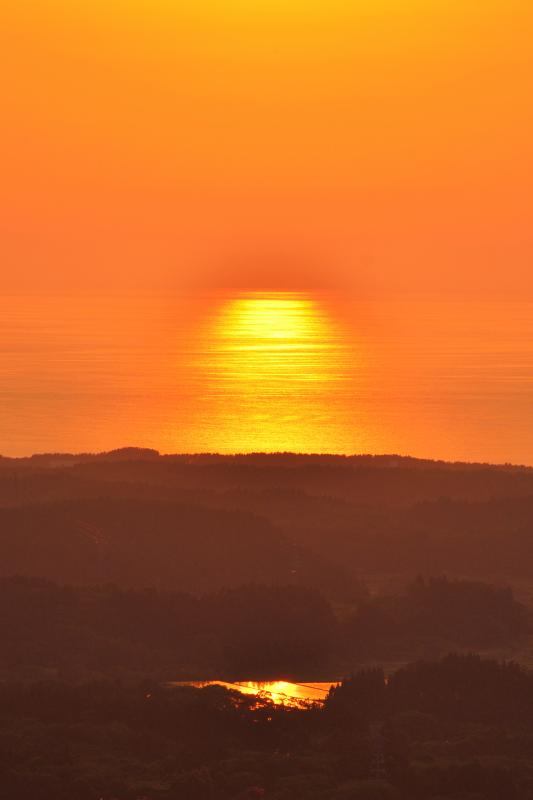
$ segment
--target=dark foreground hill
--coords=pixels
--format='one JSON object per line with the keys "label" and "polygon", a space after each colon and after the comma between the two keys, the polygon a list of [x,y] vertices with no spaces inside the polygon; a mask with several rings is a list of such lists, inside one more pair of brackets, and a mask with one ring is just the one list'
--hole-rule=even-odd
{"label": "dark foreground hill", "polygon": [[227,691],[221,687],[167,689],[146,683],[128,687],[112,681],[79,686],[54,683],[35,685],[0,684],[0,745],[0,793],[11,800],[210,800],[496,800],[530,800],[533,792],[533,767],[531,721],[533,710],[533,675],[515,665],[451,655],[438,662],[412,664],[386,679],[380,670],[363,671],[349,678],[328,697],[323,707],[306,709],[277,706],[263,699]]}
{"label": "dark foreground hill", "polygon": [[[486,584],[488,577],[533,584],[533,469],[427,462],[391,457],[357,458],[281,455],[170,457],[133,449],[97,456],[54,455],[18,460],[0,458],[0,796],[17,800],[258,800],[533,800],[533,677],[524,668],[464,654],[473,649],[509,652],[523,645],[531,630],[531,614],[508,590]],[[283,708],[220,688],[165,690],[160,683],[170,678],[233,677],[330,679],[351,672],[358,663],[401,662],[452,650],[464,653],[431,663],[417,663],[386,676],[378,669],[359,671],[330,696],[323,708]],[[380,594],[366,592],[360,576],[383,588]],[[477,580],[453,580],[440,576],[443,571]],[[417,572],[440,577],[412,580]]]}

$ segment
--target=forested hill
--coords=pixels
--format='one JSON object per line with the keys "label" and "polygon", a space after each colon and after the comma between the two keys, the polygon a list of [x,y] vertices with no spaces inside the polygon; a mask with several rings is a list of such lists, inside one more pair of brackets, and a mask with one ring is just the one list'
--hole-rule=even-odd
{"label": "forested hill", "polygon": [[156,487],[170,495],[178,491],[205,493],[209,492],[285,490],[338,498],[353,502],[405,505],[442,498],[477,500],[533,495],[533,468],[429,461],[397,456],[337,456],[282,454],[254,454],[238,456],[202,455],[190,456],[182,455],[160,456],[157,451],[128,448],[122,450],[92,455],[51,454],[19,459],[0,458],[0,503],[5,504],[91,495],[102,491],[100,484],[134,483],[147,494]]}
{"label": "forested hill", "polygon": [[199,595],[153,589],[129,590],[114,585],[66,586],[35,578],[0,578],[0,635],[4,646],[0,652],[0,681],[25,677],[30,681],[59,676],[75,682],[104,677],[136,679],[143,675],[159,676],[160,680],[219,678],[250,680],[291,676],[298,681],[350,673],[353,664],[408,660],[415,656],[461,650],[520,647],[531,630],[531,612],[515,599],[511,590],[480,583],[439,578],[415,581],[396,595],[364,599],[350,609],[335,607],[318,591],[306,587],[251,585]]}
{"label": "forested hill", "polygon": [[154,585],[188,591],[208,591],[249,581],[295,583],[311,586],[342,602],[360,595],[360,581],[371,573],[402,573],[408,580],[418,573],[427,575],[445,573],[514,583],[515,578],[528,579],[533,556],[533,469],[505,466],[450,464],[389,456],[341,457],[285,454],[238,456],[161,456],[155,451],[128,449],[100,455],[52,455],[21,459],[0,459],[0,575],[34,575],[67,582],[114,580],[126,586]]}
{"label": "forested hill", "polygon": [[396,454],[356,454],[352,455],[282,452],[267,453],[263,452],[228,454],[213,453],[171,454],[162,454],[153,448],[125,447],[114,450],[92,453],[39,453],[25,457],[12,457],[0,456],[0,465],[16,464],[21,465],[37,464],[48,466],[96,462],[153,461],[179,463],[194,465],[232,464],[292,468],[313,465],[350,468],[360,466],[379,468],[396,468],[400,467],[416,469],[477,470],[533,472],[533,467],[523,465],[486,463],[482,462],[450,462],[434,459],[425,459]]}
{"label": "forested hill", "polygon": [[136,498],[105,497],[44,504],[32,504],[0,509],[0,576],[20,575],[43,577],[63,583],[113,583],[129,587],[152,587],[200,592],[247,583],[286,584],[298,582],[352,602],[365,592],[352,571],[316,555],[309,549],[292,542],[266,519],[248,512],[219,510],[169,501],[149,501]]}

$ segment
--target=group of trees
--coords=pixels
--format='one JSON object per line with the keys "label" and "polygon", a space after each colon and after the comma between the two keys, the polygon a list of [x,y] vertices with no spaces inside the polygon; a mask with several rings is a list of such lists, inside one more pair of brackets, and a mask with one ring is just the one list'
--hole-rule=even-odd
{"label": "group of trees", "polygon": [[403,593],[375,597],[360,603],[356,612],[345,621],[344,640],[375,657],[390,658],[392,652],[413,653],[413,648],[425,643],[442,651],[455,647],[484,648],[507,644],[518,639],[531,629],[530,612],[514,598],[513,592],[508,588],[499,588],[480,582],[461,580],[451,580],[443,576],[426,580],[420,577],[408,585]]}
{"label": "group of trees", "polygon": [[195,679],[218,677],[222,674],[241,678],[274,676],[281,673],[313,673],[325,667],[331,657],[336,629],[336,619],[328,602],[316,590],[293,587],[248,586],[198,597],[182,593],[124,590],[115,586],[79,587],[58,586],[43,580],[18,578],[0,580],[0,636],[4,646],[0,652],[0,668],[8,675],[58,675],[73,681],[85,680],[96,674],[119,675],[153,674],[169,680],[183,676]]}
{"label": "group of trees", "polygon": [[438,662],[419,662],[399,670],[387,679],[379,669],[357,673],[331,692],[323,706],[297,707],[277,706],[264,699],[239,694],[221,687],[164,689],[146,682],[128,687],[112,682],[75,686],[53,683],[0,685],[0,788],[9,800],[112,800],[241,800],[264,797],[274,800],[526,800],[533,792],[533,739],[529,725],[533,708],[533,675],[514,664],[500,664],[473,656],[449,656]]}
{"label": "group of trees", "polygon": [[0,652],[0,675],[58,675],[77,682],[98,674],[117,675],[157,674],[161,679],[230,677],[242,679],[267,678],[292,675],[301,678],[338,674],[361,660],[407,658],[421,652],[447,652],[450,648],[500,645],[515,641],[529,630],[529,613],[514,598],[511,591],[465,581],[451,581],[445,578],[414,581],[403,594],[366,599],[350,612],[336,612],[326,598],[316,590],[302,587],[250,585],[200,596],[155,590],[126,590],[113,585],[90,587],[60,586],[41,579],[0,579],[0,637],[4,645]]}
{"label": "group of trees", "polygon": [[[273,455],[164,457],[155,452],[130,449],[102,455],[53,455],[0,463],[0,797],[24,800],[311,800],[533,800],[533,675],[520,667],[465,655],[414,663],[386,676],[380,668],[359,671],[330,693],[323,707],[286,707],[215,687],[162,689],[171,680],[291,678],[322,679],[352,672],[352,664],[413,660],[424,654],[513,645],[530,632],[530,614],[510,592],[478,581],[527,575],[533,551],[533,469],[425,462],[401,458]],[[389,577],[443,574],[469,575],[472,580],[418,579],[399,591],[371,595],[361,577],[384,587]]]}
{"label": "group of trees", "polygon": [[20,575],[45,578],[62,583],[77,584],[113,583],[128,588],[156,587],[163,590],[206,592],[253,582],[285,585],[291,583],[310,586],[347,601],[352,601],[364,595],[366,589],[351,570],[316,556],[312,550],[293,542],[269,521],[248,511],[212,509],[201,505],[173,501],[124,497],[119,496],[72,500],[63,502],[25,505],[0,509],[0,576]]}
{"label": "group of trees", "polygon": [[[533,469],[438,463],[391,457],[354,457],[275,455],[256,454],[244,457],[198,456],[160,456],[154,452],[129,449],[99,456],[50,455],[28,459],[0,459],[0,568],[4,574],[38,575],[67,582],[93,582],[100,578],[131,586],[157,585],[189,591],[207,591],[254,580],[287,582],[292,575],[301,583],[319,588],[335,600],[348,600],[358,576],[370,573],[437,574],[444,571],[482,578],[526,576],[533,549]],[[88,535],[88,525],[99,530],[107,551],[104,556]],[[140,553],[137,561],[127,557],[135,545]]]}

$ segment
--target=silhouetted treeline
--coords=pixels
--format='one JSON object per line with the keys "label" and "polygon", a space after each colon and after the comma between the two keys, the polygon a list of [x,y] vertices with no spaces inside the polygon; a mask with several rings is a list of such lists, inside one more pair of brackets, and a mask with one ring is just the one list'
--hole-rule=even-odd
{"label": "silhouetted treeline", "polygon": [[137,499],[98,498],[98,499],[0,509],[0,576],[24,575],[42,577],[59,582],[79,584],[109,583],[136,588],[152,587],[197,592],[202,592],[249,583],[295,583],[311,586],[344,600],[352,601],[364,595],[365,589],[350,569],[318,557],[309,549],[293,543],[267,520],[248,512],[219,510],[167,501],[148,501]]}
{"label": "silhouetted treeline", "polygon": [[358,563],[367,571],[421,572],[427,574],[442,572],[456,572],[484,578],[496,575],[530,579],[530,566],[533,555],[533,494],[523,497],[493,499],[485,502],[477,502],[443,499],[419,504],[403,509],[382,508],[369,506],[350,509],[343,519],[335,522],[331,514],[329,525],[316,525],[313,532],[309,525],[302,536],[294,537],[322,553],[326,526],[329,533],[329,549],[332,545],[336,558],[346,564]]}
{"label": "silhouetted treeline", "polygon": [[[533,469],[446,464],[388,457],[353,457],[276,455],[224,456],[160,456],[156,453],[129,449],[99,456],[45,456],[22,460],[0,459],[0,564],[4,574],[37,574],[57,580],[95,582],[101,578],[127,585],[156,585],[198,592],[249,581],[289,581],[315,586],[336,600],[347,600],[357,577],[395,572],[407,575],[447,572],[485,579],[496,577],[528,579],[533,551]],[[109,544],[108,557],[97,556],[82,528],[88,523],[102,529]],[[125,557],[128,537],[139,540],[139,563]]]}
{"label": "silhouetted treeline", "polygon": [[349,468],[361,465],[367,465],[379,468],[405,466],[403,467],[430,469],[478,469],[520,471],[528,470],[526,466],[507,464],[498,465],[476,462],[448,462],[440,460],[418,458],[396,454],[379,455],[367,454],[350,455],[285,452],[258,452],[230,454],[209,453],[175,454],[162,455],[157,449],[130,446],[107,451],[92,453],[40,453],[25,457],[7,457],[0,455],[0,465],[9,465],[16,464],[24,466],[36,463],[54,466],[60,461],[74,463],[145,460],[158,460],[162,462],[181,463],[200,465],[210,464],[235,464],[279,466],[325,465]]}
{"label": "silhouetted treeline", "polygon": [[510,589],[494,587],[480,582],[450,580],[444,577],[425,580],[421,577],[408,586],[405,593],[375,598],[361,603],[356,612],[347,618],[343,631],[343,641],[355,647],[360,656],[365,651],[375,658],[390,659],[393,653],[412,653],[419,647],[435,648],[439,651],[458,645],[474,648],[482,648],[509,643],[531,630],[530,612],[515,599]]}
{"label": "silhouetted treeline", "polygon": [[186,675],[194,679],[228,674],[235,677],[267,677],[296,672],[311,674],[328,667],[336,643],[337,623],[329,603],[317,591],[295,587],[272,587],[250,586],[199,597],[181,593],[167,593],[154,590],[128,591],[112,586],[93,588],[61,587],[42,580],[19,579],[0,580],[0,636],[3,646],[0,652],[0,670],[29,677],[58,674],[71,680],[83,680],[92,674],[159,674],[169,679]]}
{"label": "silhouetted treeline", "polygon": [[443,500],[404,509],[374,506],[353,506],[343,501],[286,492],[220,495],[217,500],[197,496],[197,504],[166,500],[142,499],[141,489],[132,496],[132,487],[119,485],[112,489],[117,496],[0,508],[0,575],[35,575],[66,583],[112,582],[131,587],[150,586],[200,592],[252,582],[310,585],[336,600],[352,602],[364,595],[363,577],[388,573],[415,574],[457,573],[483,579],[529,580],[533,553],[533,496],[476,503]]}
{"label": "silhouetted treeline", "polygon": [[378,503],[405,505],[447,497],[452,499],[485,500],[502,497],[519,497],[533,494],[533,468],[438,462],[395,456],[333,456],[286,454],[253,454],[240,456],[198,455],[159,456],[155,451],[126,448],[108,454],[88,455],[52,454],[23,459],[0,458],[0,498],[6,503],[23,497],[26,502],[41,499],[53,500],[84,496],[86,492],[101,491],[101,486],[110,483],[133,483],[151,487],[161,486],[168,491],[230,492],[235,491],[256,492],[282,489],[314,495],[341,498],[353,503]]}
{"label": "silhouetted treeline", "polygon": [[529,629],[529,614],[510,592],[481,584],[442,579],[416,582],[403,594],[363,601],[355,611],[338,613],[318,591],[294,586],[247,586],[201,596],[152,590],[134,591],[111,586],[91,587],[66,587],[35,579],[0,579],[0,677],[24,676],[34,680],[45,675],[62,676],[65,680],[78,681],[100,674],[120,676],[159,675],[161,679],[202,678],[273,679],[284,675],[307,679],[341,673],[362,660],[406,660],[424,652],[445,652],[456,647],[500,646],[516,643]]}
{"label": "silhouetted treeline", "polygon": [[145,682],[129,688],[114,682],[69,686],[55,682],[35,685],[0,684],[0,793],[11,800],[140,800],[242,800],[265,797],[280,800],[528,800],[533,794],[533,739],[530,722],[533,711],[533,675],[515,664],[501,664],[474,656],[451,655],[438,662],[415,663],[386,678],[378,669],[357,673],[332,692],[323,707],[297,708],[276,706],[266,700],[229,691],[221,687],[165,689]]}

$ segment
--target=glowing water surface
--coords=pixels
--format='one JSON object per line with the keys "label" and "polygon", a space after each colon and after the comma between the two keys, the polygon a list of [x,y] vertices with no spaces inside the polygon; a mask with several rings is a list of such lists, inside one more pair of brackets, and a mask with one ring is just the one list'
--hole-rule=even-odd
{"label": "glowing water surface", "polygon": [[267,682],[242,681],[236,682],[213,681],[197,682],[182,682],[167,684],[171,686],[193,686],[199,688],[208,686],[217,685],[249,695],[260,697],[281,705],[301,705],[309,703],[323,703],[331,687],[339,685],[335,682],[296,683],[280,680],[279,681]]}
{"label": "glowing water surface", "polygon": [[334,416],[345,396],[350,380],[356,348],[321,299],[298,293],[250,293],[226,299],[204,330],[205,347],[197,362],[198,372],[203,375],[205,393],[202,397],[208,415],[212,415],[226,438],[225,449],[240,451],[326,450],[343,446]]}
{"label": "glowing water surface", "polygon": [[350,453],[396,453],[435,458],[533,464],[533,303],[527,302],[366,301],[337,293],[222,291],[163,297],[0,297],[0,454],[22,455],[46,451],[100,451],[128,445],[152,447],[164,452],[209,452],[284,451]]}

